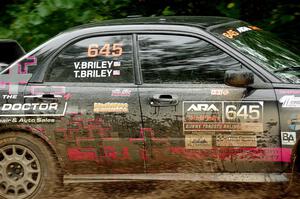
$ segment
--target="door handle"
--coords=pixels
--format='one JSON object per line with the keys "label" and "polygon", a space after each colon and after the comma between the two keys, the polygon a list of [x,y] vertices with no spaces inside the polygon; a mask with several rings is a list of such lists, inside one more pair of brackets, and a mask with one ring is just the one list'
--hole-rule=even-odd
{"label": "door handle", "polygon": [[48,94],[44,94],[39,97],[37,99],[42,101],[53,102],[58,102],[61,97],[60,95]]}
{"label": "door handle", "polygon": [[58,102],[60,97],[62,97],[57,95],[51,94],[41,94],[39,95],[32,95],[24,96],[24,101],[27,102],[51,102],[55,103],[53,102]]}
{"label": "door handle", "polygon": [[53,94],[44,94],[39,98],[55,98],[55,95]]}
{"label": "door handle", "polygon": [[29,98],[34,99],[53,99],[58,98],[63,96],[59,96],[52,94],[43,94],[41,95],[25,95],[24,98],[26,98],[31,99]]}
{"label": "door handle", "polygon": [[149,98],[150,105],[154,107],[159,107],[176,106],[178,103],[178,97],[176,95],[160,94],[157,94],[153,95],[153,96]]}

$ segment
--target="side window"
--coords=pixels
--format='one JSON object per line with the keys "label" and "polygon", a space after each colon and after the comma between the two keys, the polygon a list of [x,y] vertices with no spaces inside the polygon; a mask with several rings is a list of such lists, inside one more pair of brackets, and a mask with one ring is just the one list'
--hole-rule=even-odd
{"label": "side window", "polygon": [[144,83],[215,83],[220,84],[224,82],[224,75],[225,71],[230,69],[232,70],[241,69],[241,63],[234,59],[224,52],[213,45],[205,41],[195,37],[172,35],[151,35],[139,35],[139,54],[142,70]]}
{"label": "side window", "polygon": [[124,83],[133,83],[133,64],[132,41],[132,37],[129,35],[119,35],[117,36],[100,36],[87,38],[76,42],[64,48],[54,59],[45,77],[45,81],[52,82],[91,82]]}

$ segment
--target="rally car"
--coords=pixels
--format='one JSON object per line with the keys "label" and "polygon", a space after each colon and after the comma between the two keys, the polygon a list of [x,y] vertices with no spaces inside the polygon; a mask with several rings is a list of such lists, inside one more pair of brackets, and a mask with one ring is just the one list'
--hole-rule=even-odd
{"label": "rally car", "polygon": [[[117,20],[85,25],[73,28],[56,36],[27,54],[14,42],[10,45],[6,42],[0,42],[1,49],[0,98],[0,196],[4,198],[42,198],[50,194],[61,183],[73,183],[138,180],[246,181],[251,182],[284,182],[288,180],[286,173],[298,171],[300,166],[297,156],[299,152],[300,108],[300,59],[298,51],[291,48],[266,31],[239,20],[219,17],[154,17]],[[7,48],[15,49],[9,54]]]}

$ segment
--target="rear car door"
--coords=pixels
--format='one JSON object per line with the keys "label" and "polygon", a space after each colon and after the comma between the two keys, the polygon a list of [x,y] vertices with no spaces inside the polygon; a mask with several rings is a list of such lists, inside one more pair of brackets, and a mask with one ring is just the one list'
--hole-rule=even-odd
{"label": "rear car door", "polygon": [[144,161],[140,157],[140,151],[143,151],[143,144],[135,143],[131,142],[131,138],[138,137],[141,121],[137,90],[134,77],[132,36],[127,34],[123,35],[99,35],[81,37],[72,41],[64,47],[56,54],[48,67],[43,83],[30,83],[27,87],[26,91],[31,100],[49,101],[57,105],[61,117],[58,119],[53,119],[49,114],[43,121],[46,134],[50,135],[57,148],[58,152],[64,159],[67,173],[73,174],[125,173],[136,172],[134,173],[144,172]]}
{"label": "rear car door", "polygon": [[224,84],[224,73],[228,70],[250,70],[241,63],[222,50],[204,39],[188,35],[166,33],[162,34],[142,34],[138,35],[139,58],[143,83],[139,88],[144,128],[141,135],[145,138],[147,150],[147,172],[154,173],[224,172],[268,172],[279,170],[282,160],[280,147],[278,113],[274,91],[270,85],[262,81],[259,77],[255,76],[255,83],[248,88],[231,87]]}

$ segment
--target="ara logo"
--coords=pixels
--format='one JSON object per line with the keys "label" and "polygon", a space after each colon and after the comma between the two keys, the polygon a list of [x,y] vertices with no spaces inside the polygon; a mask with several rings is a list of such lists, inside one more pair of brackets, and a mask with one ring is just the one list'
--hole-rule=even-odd
{"label": "ara logo", "polygon": [[204,112],[212,111],[216,112],[220,110],[213,104],[192,104],[188,109],[187,111],[206,111]]}
{"label": "ara logo", "polygon": [[279,101],[281,104],[282,102],[282,107],[288,107],[286,108],[290,107],[291,108],[296,107],[300,107],[300,97],[296,97],[293,95],[286,95],[282,97],[281,97]]}
{"label": "ara logo", "polygon": [[282,132],[281,135],[282,145],[294,145],[296,142],[296,132]]}

